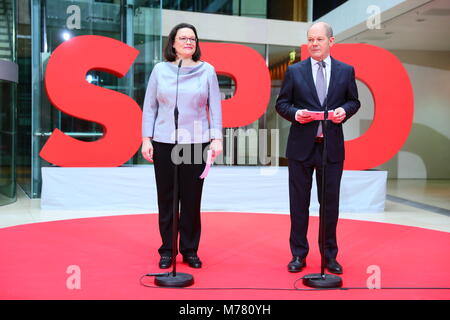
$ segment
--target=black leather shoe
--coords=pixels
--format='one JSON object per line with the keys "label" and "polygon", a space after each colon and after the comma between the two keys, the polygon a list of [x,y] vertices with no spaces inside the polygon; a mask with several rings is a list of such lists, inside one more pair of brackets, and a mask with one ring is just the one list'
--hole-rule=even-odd
{"label": "black leather shoe", "polygon": [[159,268],[164,269],[165,269],[169,268],[172,264],[172,257],[170,256],[161,256],[159,263]]}
{"label": "black leather shoe", "polygon": [[183,261],[184,263],[188,263],[189,266],[193,268],[200,268],[202,267],[202,263],[198,256],[194,255],[196,256],[183,256]]}
{"label": "black leather shoe", "polygon": [[336,274],[341,274],[343,273],[343,269],[341,265],[335,260],[337,259],[329,259],[327,262],[326,267],[329,272]]}
{"label": "black leather shoe", "polygon": [[300,272],[306,265],[306,260],[307,259],[296,256],[293,256],[292,260],[289,262],[288,267],[288,271],[293,273]]}

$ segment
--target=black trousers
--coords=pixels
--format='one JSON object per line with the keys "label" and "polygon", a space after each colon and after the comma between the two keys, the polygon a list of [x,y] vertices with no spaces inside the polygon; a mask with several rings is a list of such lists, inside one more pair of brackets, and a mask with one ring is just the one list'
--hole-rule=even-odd
{"label": "black trousers", "polygon": [[[184,145],[177,145],[178,151],[172,152],[175,146],[174,144],[160,143],[153,140],[154,152],[153,158],[156,182],[159,214],[159,229],[162,240],[162,244],[158,251],[160,255],[170,256],[172,253],[173,213],[174,185],[174,162],[178,163],[178,181],[179,191],[178,195],[180,202],[180,217],[178,226],[179,236],[179,251],[184,256],[196,255],[198,250],[200,240],[201,228],[200,209],[201,211],[201,199],[204,180],[199,178],[205,167],[205,159],[203,156],[204,149],[208,147],[209,143]],[[172,154],[174,154],[182,157],[174,160]]]}
{"label": "black trousers", "polygon": [[[309,211],[313,172],[316,170],[316,180],[319,202],[321,205],[322,186],[322,161],[323,143],[315,143],[312,153],[306,161],[297,161],[290,158],[288,163],[289,173],[289,188],[291,229],[290,234],[290,248],[293,256],[298,256],[305,258],[309,251],[309,247],[307,236],[309,217]],[[339,202],[340,184],[343,168],[343,161],[340,162],[327,162],[325,174],[326,211],[325,228],[326,229],[324,250],[325,250],[325,259],[336,258],[338,251],[336,235],[336,230],[339,213]],[[321,243],[319,238],[319,249]]]}

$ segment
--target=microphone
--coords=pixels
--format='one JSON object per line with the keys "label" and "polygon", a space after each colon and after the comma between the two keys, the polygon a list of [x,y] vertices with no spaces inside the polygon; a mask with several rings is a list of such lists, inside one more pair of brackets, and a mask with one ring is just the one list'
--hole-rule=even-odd
{"label": "microphone", "polygon": [[[325,271],[326,260],[325,255],[325,245],[326,225],[325,221],[326,217],[326,195],[325,191],[326,179],[327,155],[327,140],[328,136],[327,131],[327,123],[328,113],[327,98],[328,90],[327,88],[323,105],[324,105],[324,119],[322,122],[323,135],[322,168],[321,196],[319,218],[319,232],[321,259],[321,274],[308,274],[303,277],[303,284],[309,287],[318,288],[337,288],[342,287],[342,279],[338,276],[331,274],[326,274]],[[325,72],[325,82],[327,85],[327,80],[326,63],[322,60],[320,63]]]}
{"label": "microphone", "polygon": [[150,273],[144,275],[146,276],[168,276],[171,274],[168,272],[166,273]]}
{"label": "microphone", "polygon": [[[328,90],[326,90],[325,98],[324,103],[324,120],[326,121],[328,117],[328,113],[327,100]],[[320,62],[325,72],[325,83],[326,85],[328,81],[327,80],[326,64],[323,60]]]}
{"label": "microphone", "polygon": [[[172,273],[164,273],[156,276],[155,283],[157,286],[170,287],[184,287],[192,285],[194,283],[194,279],[192,275],[185,273],[177,273],[176,267],[177,245],[179,217],[179,181],[178,177],[179,175],[178,164],[174,163],[173,198],[173,208],[172,239]],[[177,72],[176,89],[176,95],[174,112],[175,132],[175,148],[177,148],[178,142],[178,115],[179,115],[177,102],[178,100],[179,73],[183,61],[180,59]]]}
{"label": "microphone", "polygon": [[177,75],[176,88],[176,96],[174,112],[175,130],[175,142],[177,145],[178,139],[178,131],[177,133],[178,127],[178,118],[179,114],[177,102],[178,100],[178,91],[179,75],[180,69],[182,65],[183,60],[181,58],[178,65]]}

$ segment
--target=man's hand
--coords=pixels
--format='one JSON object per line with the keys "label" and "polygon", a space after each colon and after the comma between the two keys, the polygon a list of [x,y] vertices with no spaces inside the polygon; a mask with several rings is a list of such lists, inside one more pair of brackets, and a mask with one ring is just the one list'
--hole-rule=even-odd
{"label": "man's hand", "polygon": [[295,120],[302,124],[308,123],[314,120],[313,119],[310,115],[304,113],[304,111],[308,111],[305,109],[301,109],[297,111],[295,115]]}
{"label": "man's hand", "polygon": [[344,109],[341,107],[340,107],[334,110],[334,119],[333,117],[332,122],[338,124],[342,122],[346,117],[346,113]]}

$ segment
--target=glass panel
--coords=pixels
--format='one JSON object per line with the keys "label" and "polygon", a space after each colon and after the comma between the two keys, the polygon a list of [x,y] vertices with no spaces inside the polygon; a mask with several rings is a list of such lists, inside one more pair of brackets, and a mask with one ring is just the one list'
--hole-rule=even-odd
{"label": "glass panel", "polygon": [[337,0],[331,1],[313,0],[313,21],[317,20],[321,17],[330,12],[344,3],[348,1],[349,0]]}
{"label": "glass panel", "polygon": [[[265,123],[266,115],[264,114],[261,118],[246,126],[238,128],[226,128],[224,134],[224,141],[223,164],[228,165],[259,165],[263,164],[263,159],[260,155],[261,148],[264,148],[264,140],[261,140],[260,129],[265,129]],[[237,43],[250,47],[256,51],[265,59],[266,55],[266,46],[261,44]],[[222,89],[223,90],[228,93],[227,86]],[[220,163],[221,159],[218,159],[218,163]]]}
{"label": "glass panel", "polygon": [[[7,204],[16,201],[16,147],[17,143],[16,124],[17,120],[16,107],[17,84],[2,80],[0,80],[0,205]],[[16,63],[16,14],[15,1],[11,0],[0,1],[0,59],[8,60],[12,62]]]}
{"label": "glass panel", "polygon": [[15,62],[15,47],[16,29],[15,25],[16,21],[15,16],[15,0],[6,0],[4,1],[0,1],[0,59],[8,60],[14,62]]}
{"label": "glass panel", "polygon": [[308,0],[291,0],[287,1],[271,0],[267,0],[267,18],[270,19],[282,20],[293,21],[300,21],[307,22],[308,10]]}
{"label": "glass panel", "polygon": [[[246,126],[237,128],[224,128],[223,151],[214,163],[218,165],[262,165],[268,163],[263,155],[266,142],[261,134],[262,130],[266,129],[265,121],[266,115],[264,114],[261,118]],[[226,76],[218,74],[220,90],[223,98],[228,99],[233,97],[236,88],[233,80]],[[256,51],[265,59],[266,55],[266,45],[260,44],[241,43],[235,42],[226,42],[244,45],[250,47]],[[221,42],[217,41],[208,40],[208,42]]]}
{"label": "glass panel", "polygon": [[269,70],[271,75],[272,85],[271,99],[266,114],[267,118],[267,128],[269,131],[276,130],[278,133],[278,155],[271,154],[271,157],[278,157],[279,161],[279,165],[287,165],[287,160],[285,159],[285,155],[287,140],[291,123],[280,116],[275,109],[276,100],[278,96],[284,76],[286,70],[289,65],[300,61],[300,47],[286,46],[281,46],[269,45]]}
{"label": "glass panel", "polygon": [[272,19],[294,21],[307,21],[307,16],[308,0],[290,0],[286,1],[274,0],[163,0],[163,8],[167,9],[220,14]]}
{"label": "glass panel", "polygon": [[2,80],[0,80],[0,163],[0,205],[8,204],[16,200],[16,162],[15,158],[16,150],[16,130],[15,125],[16,121],[15,102],[15,96],[16,84]]}
{"label": "glass panel", "polygon": [[186,11],[203,12],[224,14],[231,15],[233,14],[233,0],[163,0],[163,9],[170,9]]}
{"label": "glass panel", "polygon": [[242,0],[238,1],[234,0],[233,3],[233,9],[234,15],[258,18],[267,18],[267,0]]}
{"label": "glass panel", "polygon": [[187,11],[210,13],[229,15],[233,15],[253,17],[263,18],[267,18],[267,0],[163,0],[163,9],[169,9]]}
{"label": "glass panel", "polygon": [[31,190],[31,143],[32,139],[31,136],[32,92],[32,85],[31,81],[32,77],[31,32],[31,21],[30,0],[19,0],[18,21],[17,58],[17,62],[19,66],[19,81],[17,85],[17,112],[18,116],[17,131],[17,182],[28,196],[32,197]]}
{"label": "glass panel", "polygon": [[[40,167],[53,165],[39,157],[39,153],[52,131],[56,128],[77,139],[84,141],[94,141],[103,136],[102,127],[94,122],[90,122],[69,116],[53,107],[46,96],[43,81],[43,77],[48,59],[54,50],[62,43],[73,37],[83,35],[99,35],[109,37],[121,41],[141,51],[132,68],[125,77],[119,79],[113,75],[104,72],[92,71],[88,73],[87,80],[99,86],[126,94],[142,105],[146,82],[155,63],[159,61],[161,48],[161,6],[160,1],[106,0],[101,1],[85,0],[76,1],[54,0],[39,1],[33,0],[32,5],[32,14],[35,18],[33,26],[33,54],[37,63],[33,64],[33,74],[37,74],[33,83],[32,148],[32,161],[33,197],[39,197],[41,184]],[[139,162],[139,152],[127,163],[131,164]]]}
{"label": "glass panel", "polygon": [[[155,64],[162,61],[162,57],[161,16],[161,2],[155,1],[149,5],[149,1],[142,0],[138,1],[134,1],[134,15],[133,26],[134,30],[133,35],[134,47],[141,52],[133,65],[133,91],[131,96],[138,104],[142,108],[149,77]],[[132,159],[132,164],[148,164],[148,161],[143,158],[140,149]]]}
{"label": "glass panel", "polygon": [[[41,59],[43,70],[51,54],[59,45],[73,37],[84,35],[99,35],[109,37],[120,41],[123,37],[121,27],[121,8],[118,0],[110,3],[102,2],[92,2],[51,0],[47,0],[44,9],[46,13],[45,20],[44,47],[47,47],[47,52],[43,52]],[[40,110],[41,116],[41,134],[47,134],[57,128],[70,135],[84,141],[91,141],[98,140],[102,135],[102,127],[95,123],[82,120],[67,115],[54,108],[49,102],[46,95],[42,95],[42,102]],[[124,89],[119,84],[119,79],[113,75],[106,73],[93,70],[89,72],[87,76],[89,82],[108,89],[120,91]],[[41,148],[49,136],[47,135],[40,139]],[[44,160],[42,164],[49,165]]]}

